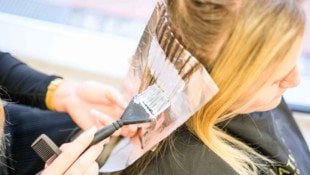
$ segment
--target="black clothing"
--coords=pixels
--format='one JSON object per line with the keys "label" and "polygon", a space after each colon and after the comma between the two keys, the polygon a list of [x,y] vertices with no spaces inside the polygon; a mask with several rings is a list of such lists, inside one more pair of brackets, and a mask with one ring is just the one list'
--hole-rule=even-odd
{"label": "black clothing", "polygon": [[249,144],[263,154],[277,161],[278,165],[269,168],[272,175],[277,174],[293,174],[300,175],[298,174],[306,175],[310,174],[310,156],[309,147],[303,137],[302,134],[284,100],[281,103],[276,109],[270,111],[258,113],[254,113],[250,115],[241,115],[230,122],[227,126],[227,131]]}
{"label": "black clothing", "polygon": [[[168,146],[160,152],[160,156],[153,160],[147,167],[145,172],[143,172],[143,175],[237,175],[237,173],[227,164],[219,157],[207,147],[195,136],[190,132],[189,132],[185,126],[181,126],[174,134],[174,145],[172,148]],[[123,174],[129,175],[127,172]]]}
{"label": "black clothing", "polygon": [[[62,113],[50,111],[12,103],[8,103],[4,108],[6,115],[6,122],[5,131],[7,138],[7,156],[6,163],[13,168],[7,167],[9,174],[20,175],[33,175],[43,169],[44,163],[39,156],[35,153],[31,147],[31,145],[38,136],[44,133],[49,137],[59,146],[64,143],[65,143],[68,136],[76,126],[76,125],[72,120],[70,116],[66,113]],[[4,171],[0,168],[0,174]]]}
{"label": "black clothing", "polygon": [[5,161],[6,165],[0,163],[0,175],[13,174],[19,175],[35,174],[44,167],[44,163],[32,149],[31,144],[40,134],[44,133],[50,137],[55,143],[59,145],[65,142],[65,140],[72,129],[77,127],[67,113],[59,113],[46,110],[45,99],[47,88],[51,81],[58,77],[56,76],[50,76],[34,70],[22,62],[7,53],[0,52],[0,83],[1,89],[0,94],[2,99],[9,101],[4,107],[6,119],[4,131],[6,136],[6,157]]}
{"label": "black clothing", "polygon": [[[270,158],[277,161],[277,165],[270,166],[267,171],[260,174],[281,175],[291,174],[298,175],[310,175],[310,154],[309,149],[300,131],[284,101],[283,101],[276,109],[265,112],[253,113],[249,115],[241,115],[234,118],[230,121],[223,124],[225,130],[232,135],[240,139],[258,151]],[[237,174],[233,169],[206,146],[184,126],[178,129],[170,136],[174,142],[174,146],[170,147],[166,145],[157,157],[153,159],[142,174],[145,175],[200,175],[232,175]],[[123,174],[129,174],[125,170]]]}
{"label": "black clothing", "polygon": [[58,76],[50,76],[37,71],[31,68],[24,63],[18,60],[9,54],[7,53],[0,52],[0,85],[2,89],[0,94],[2,99],[4,99],[21,104],[29,105],[41,108],[46,110],[45,100],[44,102],[48,84]]}

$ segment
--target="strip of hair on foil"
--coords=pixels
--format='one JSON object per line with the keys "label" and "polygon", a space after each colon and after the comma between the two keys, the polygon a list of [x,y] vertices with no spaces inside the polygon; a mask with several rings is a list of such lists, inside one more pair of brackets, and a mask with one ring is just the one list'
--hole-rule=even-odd
{"label": "strip of hair on foil", "polygon": [[[151,123],[139,124],[139,134],[131,138],[122,138],[112,150],[104,165],[100,167],[100,172],[112,172],[121,170],[129,166],[145,153],[155,147],[161,141],[168,136],[180,126],[186,122],[193,114],[205,104],[218,92],[218,88],[203,65],[180,43],[171,29],[167,20],[168,16],[165,1],[159,0],[146,26],[135,53],[132,59],[126,82],[124,85],[127,94],[133,95],[144,90],[151,85],[156,83],[165,88],[171,101],[171,106],[164,112],[159,115],[155,121]],[[177,70],[176,77],[166,76],[172,73],[165,70]],[[173,89],[176,87],[182,87],[177,85],[179,83],[184,83],[184,87]],[[166,69],[165,66],[173,66],[175,69]]]}

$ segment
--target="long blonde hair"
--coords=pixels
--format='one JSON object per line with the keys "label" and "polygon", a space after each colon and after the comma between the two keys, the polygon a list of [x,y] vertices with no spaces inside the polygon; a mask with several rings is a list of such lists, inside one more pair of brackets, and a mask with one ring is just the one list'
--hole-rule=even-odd
{"label": "long blonde hair", "polygon": [[[232,118],[245,108],[256,99],[260,91],[273,75],[268,76],[264,76],[265,71],[269,69],[271,65],[281,65],[283,59],[292,46],[294,42],[302,37],[304,33],[305,19],[303,11],[296,0],[167,0],[168,16],[169,23],[180,42],[205,66],[220,89],[219,93],[193,116],[186,124],[191,131],[208,147],[220,157],[238,173],[249,175],[259,174],[259,172],[265,168],[265,162],[272,163],[272,161],[256,152],[255,150],[244,143],[224,132],[218,125],[219,124]],[[147,154],[133,165],[129,168],[127,172],[134,173],[141,172],[156,155],[160,155],[162,150],[167,148],[167,146],[173,149],[173,139],[168,138],[161,143],[156,151]],[[251,96],[243,95],[250,92]],[[280,69],[279,66],[274,69]]]}
{"label": "long blonde hair", "polygon": [[[304,31],[305,21],[303,11],[296,0],[221,0],[217,1],[211,0],[172,0],[168,2],[170,22],[183,43],[206,67],[221,91],[188,121],[187,125],[193,133],[194,133],[213,151],[231,166],[234,170],[240,174],[258,174],[259,171],[265,167],[260,162],[269,160],[255,151],[244,143],[227,134],[221,129],[216,126],[221,122],[226,121],[235,116],[257,98],[259,92],[270,79],[273,75],[265,76],[266,70],[270,69],[270,65],[279,65],[296,40],[302,38]],[[218,47],[218,52],[210,54],[215,47]],[[245,93],[251,91],[252,96],[244,96]],[[218,43],[221,38],[224,42]]]}

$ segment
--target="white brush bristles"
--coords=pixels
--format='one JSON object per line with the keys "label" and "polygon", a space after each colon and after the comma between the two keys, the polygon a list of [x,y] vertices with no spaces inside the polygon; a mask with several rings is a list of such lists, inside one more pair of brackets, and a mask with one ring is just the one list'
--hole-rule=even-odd
{"label": "white brush bristles", "polygon": [[158,85],[168,97],[170,99],[176,94],[184,88],[185,84],[183,80],[179,75],[179,73],[172,63],[167,58],[166,60],[166,56],[164,52],[161,48],[158,42],[155,38],[153,38],[150,49],[149,56],[149,66],[152,76],[156,78],[156,82]]}
{"label": "white brush bristles", "polygon": [[171,105],[170,100],[163,91],[157,84],[152,84],[154,85],[150,86],[144,91],[140,94],[139,93],[138,98],[145,106],[153,116],[153,117],[157,117],[157,116]]}

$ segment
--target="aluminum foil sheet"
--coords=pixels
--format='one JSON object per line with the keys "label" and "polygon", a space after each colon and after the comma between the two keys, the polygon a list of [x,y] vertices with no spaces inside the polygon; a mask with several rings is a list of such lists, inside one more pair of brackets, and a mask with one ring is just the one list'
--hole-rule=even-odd
{"label": "aluminum foil sheet", "polygon": [[[165,111],[157,117],[156,121],[149,123],[139,124],[139,132],[135,137],[129,138],[122,138],[115,146],[105,164],[100,168],[100,172],[112,172],[124,169],[133,163],[145,153],[152,149],[156,149],[156,145],[189,119],[196,111],[204,105],[218,92],[218,88],[202,64],[185,49],[178,41],[175,37],[169,26],[167,18],[166,5],[164,1],[159,0],[150,18],[139,43],[136,52],[132,58],[128,74],[124,82],[124,93],[130,101],[133,96],[142,91],[152,84],[157,83],[168,95],[172,105]],[[172,71],[177,71],[177,76],[171,76],[176,74]]]}

